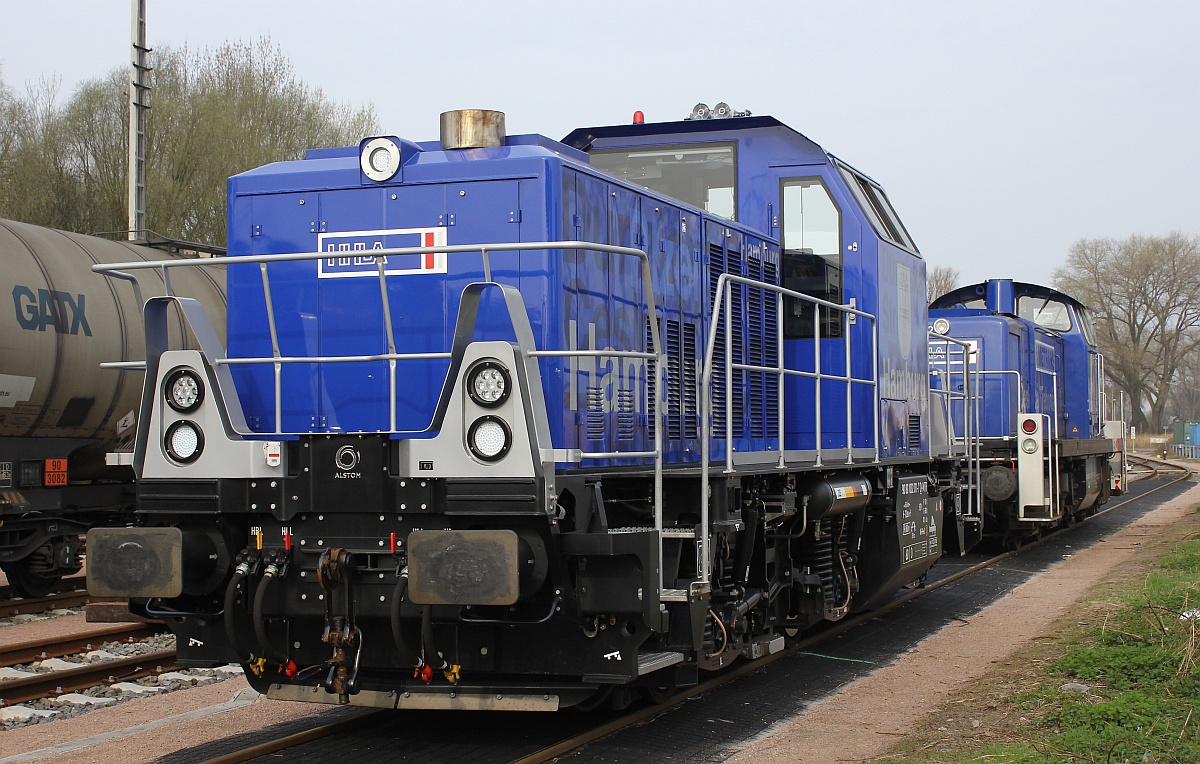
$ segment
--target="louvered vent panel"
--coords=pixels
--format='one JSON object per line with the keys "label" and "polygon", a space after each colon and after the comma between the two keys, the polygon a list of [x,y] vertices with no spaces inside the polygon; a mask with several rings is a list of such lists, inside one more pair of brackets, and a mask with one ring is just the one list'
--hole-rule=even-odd
{"label": "louvered vent panel", "polygon": [[603,438],[605,434],[605,421],[603,391],[601,387],[587,387],[587,410],[585,414],[585,426],[587,438],[595,440]]}
{"label": "louvered vent panel", "polygon": [[668,423],[667,438],[678,440],[681,436],[681,420],[680,323],[669,319],[666,323],[666,333],[665,344],[667,356],[667,405]]}
{"label": "louvered vent panel", "polygon": [[[765,349],[763,365],[773,367],[779,365],[778,348],[778,317],[776,292],[764,291],[763,326]],[[779,426],[779,412],[778,375],[767,376],[765,396],[767,438],[777,434]],[[763,262],[763,282],[778,286],[778,266],[771,262]]]}
{"label": "louvered vent panel", "polygon": [[[724,362],[725,356],[724,305],[717,316],[711,380],[712,412],[713,416],[712,429],[714,438],[724,438],[728,411]],[[718,279],[725,270],[724,249],[718,244],[710,244],[709,253],[709,299],[710,310],[716,301]]]}
{"label": "louvered vent panel", "polygon": [[620,388],[617,392],[616,405],[616,421],[617,439],[621,441],[633,440],[635,423],[634,400],[634,391]]}
{"label": "louvered vent panel", "polygon": [[696,325],[686,322],[682,327],[681,369],[682,387],[681,393],[684,430],[684,437],[692,439],[699,437],[698,426],[698,394],[696,337],[697,333]]}
{"label": "louvered vent panel", "polygon": [[[750,286],[747,289],[746,333],[747,337],[747,363],[754,365],[763,365],[764,357],[764,321],[763,311],[765,296],[761,288]],[[752,437],[765,437],[765,390],[766,380],[764,372],[747,371],[750,419],[750,433]],[[762,279],[762,264],[760,260],[752,258],[748,260],[748,277],[758,281]]]}
{"label": "louvered vent panel", "polygon": [[907,444],[910,449],[919,448],[921,439],[921,417],[918,415],[910,415],[908,418],[908,439]]}
{"label": "louvered vent panel", "polygon": [[[654,402],[657,389],[657,365],[655,360],[647,360],[647,390],[646,407],[648,427],[648,438],[652,444],[658,423],[654,415]],[[648,353],[653,350],[653,336],[649,317],[647,317],[644,329],[644,347]]]}
{"label": "louvered vent panel", "polygon": [[[733,323],[731,334],[731,354],[733,363],[745,363],[745,321],[744,302],[745,286],[735,284],[732,289],[731,312]],[[745,416],[745,371],[734,369],[733,374],[731,415],[733,423],[733,434],[735,438],[745,436],[744,420]],[[729,273],[742,276],[743,268],[742,253],[728,251],[726,257],[726,266]]]}

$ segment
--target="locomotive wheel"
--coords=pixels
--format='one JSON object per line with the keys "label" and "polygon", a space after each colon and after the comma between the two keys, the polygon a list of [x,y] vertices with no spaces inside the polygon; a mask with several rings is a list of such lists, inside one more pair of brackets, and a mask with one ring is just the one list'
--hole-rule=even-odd
{"label": "locomotive wheel", "polygon": [[47,575],[30,571],[27,559],[0,566],[3,570],[8,579],[9,584],[18,595],[25,598],[40,598],[45,597],[53,591],[57,583],[62,579],[62,575]]}
{"label": "locomotive wheel", "polygon": [[571,707],[575,710],[582,712],[589,712],[598,708],[609,700],[613,689],[613,685],[607,685],[596,690],[591,697],[580,703]]}
{"label": "locomotive wheel", "polygon": [[615,711],[623,711],[627,709],[636,702],[639,696],[638,689],[624,686],[615,686],[610,697],[611,708]]}
{"label": "locomotive wheel", "polygon": [[664,686],[662,687],[649,687],[643,688],[648,699],[651,703],[656,705],[664,703],[675,694],[676,687]]}

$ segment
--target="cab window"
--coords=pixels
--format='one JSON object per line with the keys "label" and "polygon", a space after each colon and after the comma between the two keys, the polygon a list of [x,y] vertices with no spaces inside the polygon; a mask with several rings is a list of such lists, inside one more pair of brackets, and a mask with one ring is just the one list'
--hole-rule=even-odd
{"label": "cab window", "polygon": [[842,162],[837,161],[837,166],[847,184],[878,235],[885,240],[896,246],[916,254],[917,249],[907,231],[882,188],[868,178]]}
{"label": "cab window", "polygon": [[1069,331],[1072,327],[1070,315],[1067,305],[1063,302],[1046,297],[1038,297],[1026,295],[1019,297],[1017,302],[1018,316],[1031,321],[1038,326],[1053,331]]}
{"label": "cab window", "polygon": [[[783,180],[781,188],[782,205],[783,287],[837,304],[842,304],[841,212],[822,180],[816,177]],[[795,298],[786,298],[784,338],[796,339],[813,337],[814,304]],[[835,311],[821,310],[822,337],[839,337],[843,315]]]}
{"label": "cab window", "polygon": [[634,184],[679,200],[721,217],[736,221],[736,156],[734,143],[705,143],[594,150],[590,153],[590,162],[593,167]]}
{"label": "cab window", "polygon": [[1078,310],[1082,329],[1087,343],[1093,347],[1097,344],[1095,331],[1093,322],[1089,310],[1079,306]]}

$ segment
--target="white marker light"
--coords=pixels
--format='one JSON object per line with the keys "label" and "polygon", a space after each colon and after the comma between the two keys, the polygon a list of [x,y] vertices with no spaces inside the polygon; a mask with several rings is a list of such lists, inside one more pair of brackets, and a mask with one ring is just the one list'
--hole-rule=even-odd
{"label": "white marker light", "polygon": [[198,426],[189,421],[179,421],[170,426],[167,432],[165,445],[168,456],[173,460],[180,463],[188,463],[194,461],[199,455],[203,447],[203,435]]}
{"label": "white marker light", "polygon": [[485,461],[497,461],[507,453],[510,445],[510,432],[506,424],[499,417],[487,416],[474,421],[468,433],[468,444],[473,454],[478,458]]}

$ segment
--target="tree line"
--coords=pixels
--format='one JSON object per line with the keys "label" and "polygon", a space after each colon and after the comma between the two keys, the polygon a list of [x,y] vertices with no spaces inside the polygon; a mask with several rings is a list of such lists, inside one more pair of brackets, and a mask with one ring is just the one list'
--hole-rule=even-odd
{"label": "tree line", "polygon": [[[147,120],[147,228],[161,236],[217,246],[226,242],[226,183],[228,176],[275,161],[300,159],[310,147],[349,145],[380,130],[373,106],[357,108],[337,103],[298,78],[290,61],[266,37],[253,43],[229,42],[213,50],[163,46],[152,54],[150,111]],[[1200,237],[1171,232],[1165,236],[1082,239],[1072,247],[1065,264],[1054,272],[1055,286],[1090,307],[1109,379],[1130,397],[1133,425],[1156,432],[1172,419],[1200,420],[1200,276]],[[19,96],[0,76],[0,217],[83,233],[125,232],[127,225],[128,70],[123,67],[82,84],[60,105],[57,82],[44,80]],[[959,272],[937,265],[929,270],[926,295],[930,301],[958,286]]]}
{"label": "tree line", "polygon": [[[1159,432],[1173,420],[1200,421],[1200,327],[1200,236],[1174,232],[1161,236],[1132,235],[1126,238],[1096,238],[1079,240],[1071,247],[1065,263],[1053,272],[1054,287],[1084,303],[1092,316],[1098,349],[1103,354],[1111,404],[1122,391],[1129,397],[1125,412],[1104,411],[1102,417],[1124,416],[1141,431]],[[959,274],[953,267],[930,267],[926,292],[930,302],[958,286]]]}
{"label": "tree line", "polygon": [[[265,38],[253,43],[229,42],[217,48],[162,47],[152,53],[151,92],[146,135],[146,217],[148,229],[165,237],[221,246],[226,242],[226,181],[229,176],[270,162],[303,158],[306,148],[352,144],[380,131],[373,106],[357,108],[331,101],[320,89],[304,84],[280,49]],[[28,87],[23,97],[5,83],[0,70],[0,216],[83,234],[127,231],[127,199],[128,69],[123,67],[82,84],[61,104],[56,81],[46,80]]]}
{"label": "tree line", "polygon": [[1107,238],[1083,239],[1073,244],[1065,264],[1054,271],[1055,287],[1088,305],[1094,320],[1099,348],[1104,355],[1107,375],[1117,391],[1125,391],[1130,400],[1133,425],[1156,433],[1172,420],[1200,421],[1200,306],[1200,236],[1173,232],[1163,236],[1132,235],[1124,239]]}

